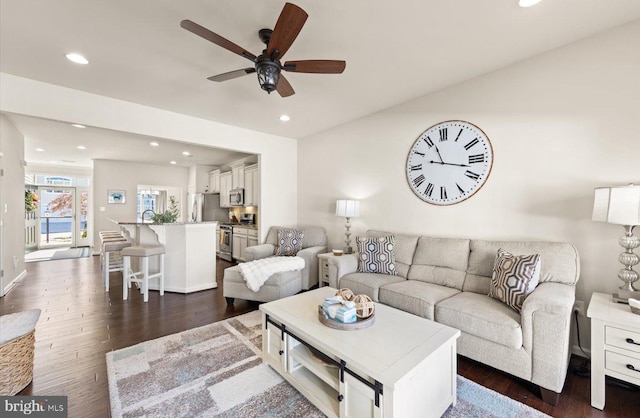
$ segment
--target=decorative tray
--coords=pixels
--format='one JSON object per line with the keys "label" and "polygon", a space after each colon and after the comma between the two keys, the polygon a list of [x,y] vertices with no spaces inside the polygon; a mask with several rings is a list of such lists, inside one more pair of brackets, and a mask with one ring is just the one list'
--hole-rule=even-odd
{"label": "decorative tray", "polygon": [[367,328],[374,324],[375,320],[375,313],[368,318],[365,319],[357,318],[357,321],[352,323],[343,323],[339,321],[325,317],[324,311],[321,305],[318,305],[318,318],[321,323],[328,327],[340,330],[357,330]]}

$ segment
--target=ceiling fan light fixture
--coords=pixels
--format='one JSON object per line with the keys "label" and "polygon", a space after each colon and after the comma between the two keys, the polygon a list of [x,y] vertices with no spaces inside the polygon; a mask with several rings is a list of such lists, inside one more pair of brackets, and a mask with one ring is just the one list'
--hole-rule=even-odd
{"label": "ceiling fan light fixture", "polygon": [[280,73],[281,69],[279,63],[273,61],[268,58],[264,57],[260,57],[256,65],[256,71],[259,82],[261,88],[269,93],[277,89],[277,85],[280,77]]}

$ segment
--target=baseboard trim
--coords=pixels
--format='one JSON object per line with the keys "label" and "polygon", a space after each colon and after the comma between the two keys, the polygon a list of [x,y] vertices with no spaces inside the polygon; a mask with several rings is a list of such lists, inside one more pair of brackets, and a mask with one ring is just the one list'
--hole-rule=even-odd
{"label": "baseboard trim", "polygon": [[[590,348],[584,347],[581,350],[580,347],[576,344],[572,346],[571,353],[576,356],[584,358],[586,354],[590,359],[591,355]],[[585,350],[583,354],[582,350]]]}
{"label": "baseboard trim", "polygon": [[1,296],[4,296],[8,294],[26,275],[27,273],[25,268],[18,276],[17,276],[10,282],[6,285]]}

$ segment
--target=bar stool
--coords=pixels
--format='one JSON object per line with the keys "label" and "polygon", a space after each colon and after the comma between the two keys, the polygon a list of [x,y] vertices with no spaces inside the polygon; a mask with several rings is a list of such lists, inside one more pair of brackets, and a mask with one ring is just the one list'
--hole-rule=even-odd
{"label": "bar stool", "polygon": [[123,271],[123,263],[121,253],[122,250],[132,245],[130,241],[124,238],[115,238],[113,239],[105,239],[102,244],[103,264],[103,276],[105,287],[105,291],[109,293],[109,273],[114,272]]}
{"label": "bar stool", "polygon": [[[149,284],[149,279],[159,277],[159,286],[160,296],[164,295],[164,261],[165,247],[161,245],[157,246],[130,246],[122,250],[123,264],[123,300],[128,300],[128,292],[132,282],[134,282],[141,286],[141,291],[143,294],[144,302],[148,302]],[[149,275],[149,257],[159,256],[159,272]],[[131,257],[139,257],[141,260],[141,270],[137,272],[133,272],[131,268]]]}

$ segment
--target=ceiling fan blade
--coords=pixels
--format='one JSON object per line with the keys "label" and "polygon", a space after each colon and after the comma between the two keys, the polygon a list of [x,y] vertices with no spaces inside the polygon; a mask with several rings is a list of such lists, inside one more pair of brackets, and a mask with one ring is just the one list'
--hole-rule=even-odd
{"label": "ceiling fan blade", "polygon": [[306,73],[338,74],[343,72],[346,66],[346,61],[330,60],[303,60],[299,61],[286,61],[283,68],[287,71]]}
{"label": "ceiling fan blade", "polygon": [[279,53],[276,58],[281,59],[288,50],[296,38],[308,18],[308,14],[301,8],[291,3],[286,3],[279,17],[271,36],[267,50],[267,52],[271,57],[274,51],[278,49]]}
{"label": "ceiling fan blade", "polygon": [[241,56],[255,62],[256,56],[246,50],[223,37],[203,27],[196,23],[189,20],[183,20],[180,24],[181,27],[215,44]]}
{"label": "ceiling fan blade", "polygon": [[281,97],[287,97],[292,95],[296,93],[295,92],[290,84],[281,72],[277,86],[277,90]]}
{"label": "ceiling fan blade", "polygon": [[252,73],[256,72],[255,68],[251,67],[252,68],[247,68],[224,73],[206,78],[211,81],[221,82],[236,78]]}

